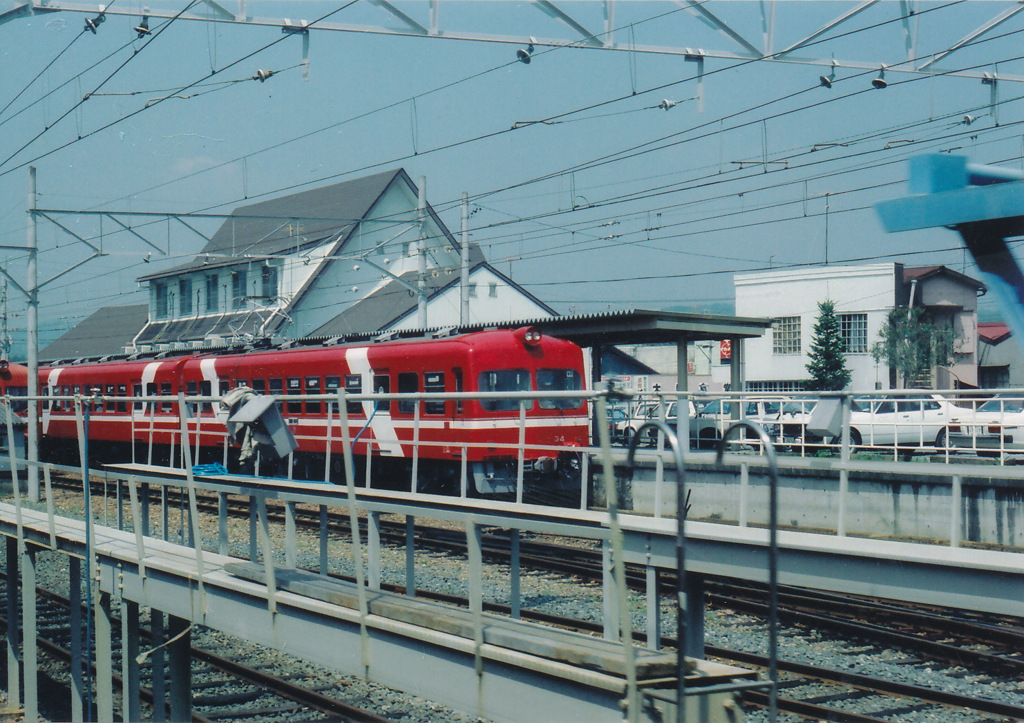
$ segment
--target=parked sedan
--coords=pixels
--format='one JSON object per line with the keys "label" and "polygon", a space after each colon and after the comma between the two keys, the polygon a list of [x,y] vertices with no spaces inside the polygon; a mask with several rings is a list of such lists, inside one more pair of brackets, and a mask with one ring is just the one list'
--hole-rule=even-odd
{"label": "parked sedan", "polygon": [[[881,447],[909,446],[914,447],[945,447],[947,443],[947,427],[952,419],[965,414],[970,414],[971,410],[957,406],[939,394],[924,396],[892,395],[882,398],[864,398],[851,400],[850,441],[852,446]],[[832,443],[838,443],[838,437]]]}
{"label": "parked sedan", "polygon": [[948,427],[948,443],[951,448],[972,449],[981,454],[1024,451],[1024,399],[1018,396],[998,395],[983,403],[976,411],[964,410],[963,414],[955,415]]}

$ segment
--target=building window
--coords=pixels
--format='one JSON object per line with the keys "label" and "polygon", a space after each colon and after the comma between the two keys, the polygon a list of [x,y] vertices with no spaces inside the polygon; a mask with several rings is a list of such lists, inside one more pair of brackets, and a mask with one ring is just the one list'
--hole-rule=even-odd
{"label": "building window", "polygon": [[773,321],[773,354],[799,354],[801,350],[800,323],[800,316],[778,318]]}
{"label": "building window", "polygon": [[206,275],[206,298],[205,307],[207,312],[217,312],[219,309],[219,296],[218,277],[214,274]]}
{"label": "building window", "polygon": [[156,318],[164,318],[168,316],[168,291],[166,283],[157,281],[154,285],[155,311]]}
{"label": "building window", "polygon": [[840,314],[839,318],[842,338],[844,342],[847,353],[867,353],[868,349],[867,324],[867,314],[858,314]]}
{"label": "building window", "polygon": [[179,279],[179,314],[184,316],[192,314],[192,280],[187,278]]}
{"label": "building window", "polygon": [[276,266],[267,264],[262,267],[262,295],[269,298],[272,302],[277,297],[279,292],[278,277],[278,270]]}
{"label": "building window", "polygon": [[772,381],[750,381],[746,382],[746,391],[751,392],[765,393],[780,392],[796,392],[806,390],[805,382],[798,380],[774,380]]}
{"label": "building window", "polygon": [[498,284],[494,282],[489,284],[489,297],[494,298],[498,297]]}
{"label": "building window", "polygon": [[470,283],[468,286],[468,297],[477,297],[477,287],[476,283]]}
{"label": "building window", "polygon": [[247,294],[246,288],[247,284],[247,269],[240,269],[232,272],[232,309],[238,309],[243,308]]}

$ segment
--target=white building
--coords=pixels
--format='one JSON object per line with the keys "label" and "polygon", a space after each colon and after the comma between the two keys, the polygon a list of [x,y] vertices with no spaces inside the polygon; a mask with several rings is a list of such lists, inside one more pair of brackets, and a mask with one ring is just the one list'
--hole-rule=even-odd
{"label": "white building", "polygon": [[138,278],[149,290],[149,306],[104,307],[41,352],[43,359],[74,358],[238,344],[269,338],[283,340],[363,334],[375,331],[446,327],[555,316],[555,311],[487,263],[476,244],[468,245],[467,315],[461,302],[462,248],[403,169],[397,169],[236,208],[195,258],[184,265],[154,271]]}
{"label": "white building", "polygon": [[851,391],[864,391],[897,387],[895,375],[884,362],[877,363],[870,354],[890,310],[898,306],[924,306],[935,323],[954,327],[959,337],[953,365],[933,369],[932,388],[972,387],[977,385],[977,296],[985,291],[982,283],[942,266],[904,268],[902,264],[887,263],[858,266],[838,266],[737,274],[734,278],[737,315],[771,317],[774,326],[764,337],[746,341],[743,371],[750,391],[795,391],[809,378],[806,368],[820,301],[833,300],[847,347],[847,366],[852,374]]}

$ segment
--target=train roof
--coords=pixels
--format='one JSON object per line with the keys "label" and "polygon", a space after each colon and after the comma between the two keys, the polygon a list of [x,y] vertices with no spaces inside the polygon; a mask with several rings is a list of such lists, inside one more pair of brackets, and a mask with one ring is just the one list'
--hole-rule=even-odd
{"label": "train roof", "polygon": [[200,357],[241,355],[250,353],[302,349],[318,349],[326,347],[339,347],[370,343],[377,344],[401,341],[418,343],[448,339],[457,340],[500,332],[513,333],[515,328],[492,326],[461,332],[454,328],[439,329],[426,333],[422,330],[410,330],[368,333],[355,333],[341,336],[308,338],[279,342],[267,339],[248,343],[196,348],[186,348],[153,352],[72,358],[50,361],[39,366],[47,368],[70,366],[81,364],[149,361],[182,358],[193,356]]}

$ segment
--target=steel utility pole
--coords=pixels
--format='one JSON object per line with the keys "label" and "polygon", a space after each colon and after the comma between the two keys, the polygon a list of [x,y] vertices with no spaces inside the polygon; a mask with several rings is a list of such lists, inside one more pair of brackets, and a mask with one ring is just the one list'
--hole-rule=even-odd
{"label": "steel utility pole", "polygon": [[460,321],[462,326],[468,325],[470,320],[469,297],[469,265],[468,214],[468,192],[462,192],[462,223],[461,236],[462,244],[461,253],[460,304]]}
{"label": "steel utility pole", "polygon": [[427,325],[427,303],[426,280],[427,267],[426,262],[426,210],[425,187],[426,181],[425,176],[421,176],[418,191],[418,215],[419,237],[417,243],[418,264],[417,281],[418,310],[417,323],[421,329],[425,329]]}
{"label": "steel utility pole", "polygon": [[29,175],[27,207],[28,211],[27,240],[26,244],[28,253],[27,272],[27,362],[28,369],[27,392],[30,401],[28,405],[27,458],[29,463],[27,473],[28,498],[34,502],[39,500],[38,446],[38,402],[33,399],[38,396],[38,307],[39,303],[38,284],[36,215],[35,211],[37,203],[36,182],[36,167],[29,166]]}

